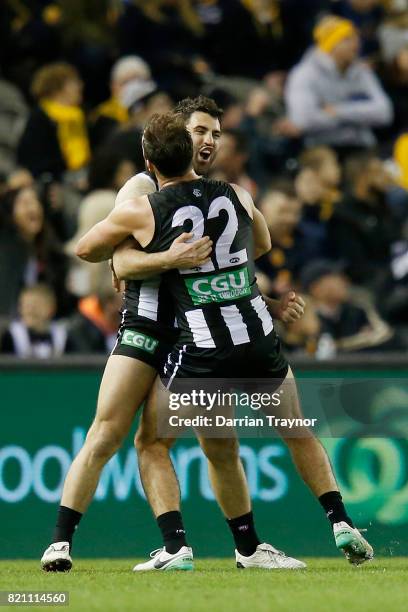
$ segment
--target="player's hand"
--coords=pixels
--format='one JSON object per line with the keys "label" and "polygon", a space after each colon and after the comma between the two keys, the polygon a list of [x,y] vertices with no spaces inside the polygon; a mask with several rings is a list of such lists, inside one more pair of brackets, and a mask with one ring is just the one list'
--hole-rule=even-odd
{"label": "player's hand", "polygon": [[211,239],[207,236],[193,242],[188,242],[193,237],[193,233],[184,233],[177,237],[173,242],[170,248],[167,252],[169,264],[169,268],[175,268],[186,269],[198,267],[209,261],[213,243]]}
{"label": "player's hand", "polygon": [[289,291],[279,299],[278,317],[281,321],[288,324],[298,320],[304,315],[305,309],[305,303],[303,299],[293,291]]}
{"label": "player's hand", "polygon": [[109,260],[109,264],[111,271],[111,280],[113,289],[118,293],[122,292],[124,288],[124,281],[121,281],[117,276],[114,267],[112,259]]}

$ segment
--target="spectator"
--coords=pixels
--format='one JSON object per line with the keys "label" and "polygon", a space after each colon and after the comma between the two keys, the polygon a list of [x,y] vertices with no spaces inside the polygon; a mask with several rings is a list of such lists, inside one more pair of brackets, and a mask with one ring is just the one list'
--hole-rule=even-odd
{"label": "spectator", "polygon": [[381,55],[383,60],[387,63],[391,62],[398,52],[408,41],[408,15],[407,11],[408,5],[406,0],[396,0],[396,4],[400,4],[397,10],[389,5],[388,13],[379,30],[379,36],[381,47]]}
{"label": "spectator", "polygon": [[[218,107],[223,109],[223,116],[222,120],[223,130],[234,129],[239,128],[244,118],[244,106],[241,100],[235,94],[234,90],[237,86],[241,92],[245,89],[245,84],[247,89],[252,85],[252,81],[248,82],[248,80],[243,79],[239,79],[238,84],[233,77],[219,77],[212,75],[205,89],[205,95],[213,99],[216,103]],[[216,83],[218,87],[211,87]]]}
{"label": "spectator", "polygon": [[123,126],[123,129],[132,129],[136,128],[143,131],[145,125],[151,116],[156,113],[162,114],[170,111],[173,105],[172,101],[168,94],[162,91],[158,91],[155,87],[151,91],[145,90],[135,83],[130,83],[126,85],[123,95],[124,102],[129,110],[129,120],[127,124]]}
{"label": "spectator", "polygon": [[382,89],[377,78],[369,67],[357,60],[359,48],[359,38],[352,22],[335,17],[326,17],[318,23],[313,34],[317,45],[306,53],[301,62],[291,70],[287,84],[286,95],[289,118],[303,132],[307,145],[326,144],[339,150],[370,147],[376,142],[372,127],[389,124],[392,120],[392,107],[389,99]]}
{"label": "spectator", "polygon": [[196,86],[196,76],[193,69],[194,60],[198,59],[204,29],[191,0],[135,0],[131,2],[125,2],[118,26],[121,54],[136,54],[142,56],[149,64],[162,89],[166,91],[173,97],[178,99],[187,95],[197,95]]}
{"label": "spectator", "polygon": [[354,283],[363,286],[372,291],[381,314],[392,324],[407,324],[408,317],[408,242],[403,236],[400,220],[387,200],[392,186],[392,181],[382,162],[373,154],[366,153],[350,158],[346,166],[346,177],[352,190],[338,206],[329,223],[329,236],[338,256],[346,261],[348,274]]}
{"label": "spectator", "polygon": [[236,77],[229,77],[213,75],[207,79],[206,91],[224,111],[222,124],[223,130],[234,129],[239,129],[247,139],[248,151],[248,157],[247,170],[252,179],[263,189],[269,185],[271,174],[284,172],[291,159],[296,156],[299,132],[284,116],[285,110],[283,91],[284,91],[284,73],[275,73],[265,78],[261,87],[257,81]]}
{"label": "spectator", "polygon": [[61,179],[65,171],[79,171],[87,165],[90,157],[90,150],[84,115],[80,107],[82,96],[82,83],[75,68],[66,63],[57,63],[44,66],[35,74],[32,84],[32,91],[34,98],[38,101],[38,105],[31,113],[26,127],[19,144],[18,155],[19,163],[30,170],[35,178],[47,172],[56,180]]}
{"label": "spectator", "polygon": [[395,144],[394,153],[394,157],[398,168],[400,184],[406,190],[408,190],[408,131],[402,134],[397,140]]}
{"label": "spectator", "polygon": [[365,58],[375,57],[379,50],[378,29],[384,17],[384,9],[381,5],[381,0],[339,0],[333,4],[332,12],[337,15],[351,21],[359,31],[361,38],[361,55]]}
{"label": "spectator", "polygon": [[256,184],[248,175],[246,171],[246,164],[248,160],[249,154],[247,139],[243,133],[238,130],[229,129],[223,131],[220,140],[220,146],[214,166],[213,178],[237,184],[244,188],[256,199],[258,189]]}
{"label": "spectator", "polygon": [[109,73],[113,58],[117,55],[116,45],[117,37],[115,29],[116,23],[120,9],[120,3],[110,0],[58,0],[57,7],[61,12],[61,21],[63,25],[60,35],[62,56],[69,62],[76,66],[83,78],[86,98],[90,105],[94,106],[105,99],[109,90],[108,85]]}
{"label": "spectator", "polygon": [[96,353],[107,354],[112,351],[116,341],[117,331],[120,321],[120,317],[119,310],[122,304],[122,297],[111,288],[106,290],[100,291],[96,294],[83,298],[79,303],[78,313],[72,317],[70,324],[68,336],[68,341],[71,352],[80,353]]}
{"label": "spectator", "polygon": [[113,150],[119,155],[132,161],[139,171],[144,169],[145,165],[141,143],[141,137],[145,124],[152,115],[156,113],[165,113],[171,110],[172,106],[172,101],[165,92],[155,91],[140,98],[141,91],[139,87],[134,88],[131,82],[128,88],[124,95],[129,111],[129,120],[113,132],[105,142],[104,146]]}
{"label": "spectator", "polygon": [[23,287],[45,282],[53,288],[57,298],[57,311],[59,316],[69,313],[72,306],[72,299],[65,287],[67,260],[63,253],[60,245],[44,218],[44,211],[35,191],[31,188],[24,187],[6,193],[0,203],[0,276],[7,285],[7,291],[0,291],[0,316],[15,316],[19,293]]}
{"label": "spectator", "polygon": [[383,350],[387,347],[392,348],[393,330],[381,318],[367,298],[352,296],[349,281],[343,272],[342,266],[326,260],[315,260],[307,265],[302,271],[301,277],[303,289],[308,292],[313,299],[315,307],[321,323],[321,336],[316,352],[316,356],[322,358],[334,357],[337,353],[364,350]]}
{"label": "spectator", "polygon": [[383,84],[392,101],[394,109],[394,119],[392,125],[388,128],[380,132],[380,137],[388,142],[392,142],[403,132],[408,131],[408,26],[405,31],[405,38],[400,39],[400,45],[393,47],[393,52],[389,57],[388,61],[384,62],[380,69]]}
{"label": "spectator", "polygon": [[303,244],[303,238],[298,227],[301,217],[302,206],[291,183],[283,180],[274,184],[260,200],[259,207],[265,218],[271,235],[272,247],[271,252],[257,260],[257,267],[271,280],[268,292],[275,296],[279,296],[293,288],[294,281],[297,277],[301,267],[307,256],[304,251]]}
{"label": "spectator", "polygon": [[405,38],[401,42],[401,46],[397,49],[391,65],[386,67],[384,71],[384,79],[393,101],[395,109],[395,118],[391,132],[387,136],[393,140],[396,135],[397,137],[394,148],[394,157],[400,173],[400,182],[403,187],[408,190],[408,29],[405,30]]}
{"label": "spectator", "polygon": [[352,281],[371,289],[376,293],[381,290],[390,274],[391,252],[392,244],[400,238],[400,229],[394,219],[386,201],[386,193],[392,183],[383,163],[374,153],[361,153],[350,158],[347,163],[345,173],[346,179],[351,191],[336,208],[335,212],[329,223],[329,235],[338,257],[342,258],[347,264],[347,271]]}
{"label": "spectator", "polygon": [[341,177],[341,169],[336,156],[332,149],[323,146],[308,149],[301,155],[299,160],[301,169],[296,177],[295,184],[297,194],[304,206],[302,212],[301,229],[308,246],[309,258],[329,257],[331,253],[331,248],[329,243],[327,223],[333,213],[335,204],[340,198],[339,188]]}
{"label": "spectator", "polygon": [[14,82],[26,96],[29,92],[29,86],[33,73],[41,66],[50,62],[55,58],[60,56],[61,50],[60,38],[61,34],[61,12],[55,0],[27,0],[23,2],[10,0],[6,0],[0,3],[0,30],[1,42],[0,59],[6,78]]}
{"label": "spectator", "polygon": [[[339,189],[342,176],[341,168],[336,155],[334,151],[328,147],[321,146],[308,149],[300,156],[300,165],[302,169],[309,169],[312,173],[313,180],[319,187],[321,191],[321,197],[315,202],[318,207],[320,220],[327,221],[332,216],[335,203],[340,199],[340,191]],[[314,202],[305,202],[312,205]]]}
{"label": "spectator", "polygon": [[75,294],[82,296],[95,293],[100,290],[104,290],[111,287],[111,273],[107,261],[91,264],[76,257],[75,248],[78,241],[83,235],[97,223],[102,220],[110,213],[114,206],[117,193],[122,186],[136,173],[137,169],[133,162],[115,151],[115,148],[105,147],[97,151],[91,162],[89,176],[89,192],[80,205],[77,232],[66,245],[65,250],[72,258],[69,280],[70,287]]}
{"label": "spectator", "polygon": [[[202,47],[205,56],[211,64],[215,72],[226,75],[237,75],[259,79],[274,70],[285,70],[292,65],[307,46],[315,16],[326,4],[325,0],[288,0],[284,2],[277,0],[205,0],[196,0],[197,12],[205,28],[205,34]],[[240,39],[246,44],[231,44],[239,32]]]}
{"label": "spectator", "polygon": [[92,113],[90,117],[91,125],[90,131],[93,148],[97,147],[105,141],[107,137],[117,126],[125,124],[129,119],[129,105],[126,97],[129,96],[129,84],[134,89],[138,89],[142,98],[156,89],[156,84],[152,81],[150,68],[146,62],[141,58],[137,56],[127,56],[119,59],[112,68],[110,81],[111,97],[106,101],[99,105]]}
{"label": "spectator", "polygon": [[56,300],[55,295],[51,288],[44,284],[36,284],[21,291],[18,302],[19,318],[11,322],[9,326],[0,339],[0,352],[15,355],[21,358],[52,358],[61,356],[65,352],[67,337],[67,333],[65,323],[53,321],[56,311]]}
{"label": "spectator", "polygon": [[16,164],[16,152],[19,140],[23,131],[28,112],[28,108],[22,95],[18,89],[11,83],[2,79],[0,81],[0,171],[8,173],[14,169]]}
{"label": "spectator", "polygon": [[26,188],[34,187],[34,179],[31,173],[27,169],[23,168],[17,168],[7,176],[7,184],[8,190],[21,189],[19,188],[28,187]]}

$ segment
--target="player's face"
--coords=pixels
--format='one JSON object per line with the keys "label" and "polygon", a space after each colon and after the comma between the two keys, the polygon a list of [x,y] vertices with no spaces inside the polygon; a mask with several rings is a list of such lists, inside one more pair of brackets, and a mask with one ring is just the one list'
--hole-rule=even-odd
{"label": "player's face", "polygon": [[209,171],[212,164],[216,156],[218,150],[221,133],[220,123],[218,119],[213,117],[206,113],[202,112],[194,112],[187,121],[186,126],[191,135],[193,143],[193,166],[196,173],[200,175],[206,175]]}

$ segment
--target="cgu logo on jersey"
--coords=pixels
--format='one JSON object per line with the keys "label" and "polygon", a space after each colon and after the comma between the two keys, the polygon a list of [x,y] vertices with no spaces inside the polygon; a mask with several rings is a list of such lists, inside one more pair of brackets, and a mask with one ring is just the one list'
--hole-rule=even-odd
{"label": "cgu logo on jersey", "polygon": [[149,353],[153,354],[158,344],[158,340],[151,337],[135,331],[127,329],[124,330],[122,337],[121,344],[123,344],[144,350]]}
{"label": "cgu logo on jersey", "polygon": [[214,274],[198,278],[190,278],[185,280],[188,292],[192,300],[195,305],[216,302],[221,302],[241,298],[251,294],[251,290],[249,280],[248,269],[245,267],[234,271]]}

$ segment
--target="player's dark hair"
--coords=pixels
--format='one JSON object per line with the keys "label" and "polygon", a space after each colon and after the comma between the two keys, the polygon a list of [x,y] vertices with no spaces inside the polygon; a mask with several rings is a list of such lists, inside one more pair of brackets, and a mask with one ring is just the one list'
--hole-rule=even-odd
{"label": "player's dark hair", "polygon": [[201,95],[195,98],[185,98],[178,103],[173,110],[173,113],[177,115],[181,115],[186,122],[194,112],[203,112],[221,121],[223,111],[213,99]]}
{"label": "player's dark hair", "polygon": [[171,112],[164,114],[154,114],[148,122],[145,128],[143,136],[143,148],[146,159],[152,163],[164,177],[168,178],[181,176],[186,173],[192,163],[193,145],[191,137],[185,126],[184,120],[180,117]]}

